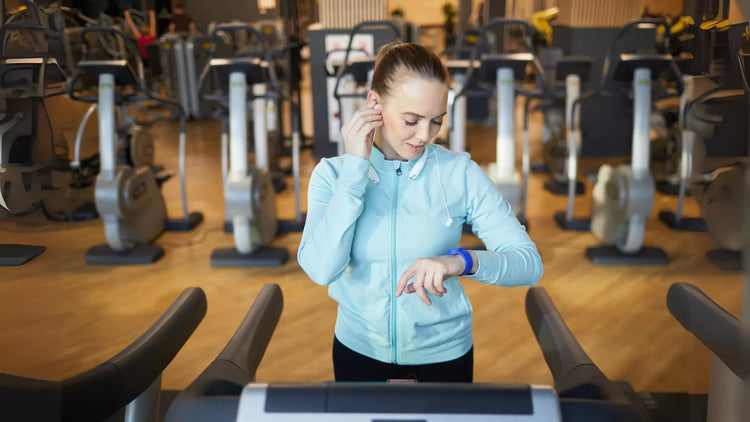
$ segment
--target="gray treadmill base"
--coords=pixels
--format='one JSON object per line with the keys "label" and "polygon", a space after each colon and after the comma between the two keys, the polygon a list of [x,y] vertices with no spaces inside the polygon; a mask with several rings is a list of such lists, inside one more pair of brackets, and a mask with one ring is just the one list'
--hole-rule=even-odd
{"label": "gray treadmill base", "polygon": [[197,226],[203,221],[203,214],[199,212],[193,212],[188,215],[187,219],[168,219],[165,224],[164,231],[172,232],[189,231],[193,230]]}
{"label": "gray treadmill base", "polygon": [[[553,178],[551,178],[546,180],[544,184],[544,188],[548,191],[554,194],[566,196],[568,195],[568,185],[567,181],[561,182]],[[585,193],[585,188],[584,184],[580,181],[576,181],[575,186],[575,195],[581,195]]]}
{"label": "gray treadmill base", "polygon": [[621,252],[614,246],[600,246],[598,247],[590,247],[586,249],[586,257],[593,263],[597,265],[617,265],[640,266],[663,266],[669,264],[669,257],[661,248],[643,247],[638,252],[631,254],[626,254]]}
{"label": "gray treadmill base", "polygon": [[18,266],[26,263],[42,253],[47,249],[43,246],[30,245],[8,244],[0,244],[0,266]]}
{"label": "gray treadmill base", "polygon": [[743,269],[742,260],[742,254],[740,251],[736,251],[720,248],[708,252],[706,255],[713,264],[727,271],[740,271]]}
{"label": "gray treadmill base", "polygon": [[666,225],[674,230],[696,232],[706,232],[708,231],[705,220],[702,218],[688,218],[684,217],[678,220],[677,220],[674,212],[670,211],[661,211],[659,214],[659,219]]}
{"label": "gray treadmill base", "polygon": [[567,214],[566,211],[559,211],[554,214],[554,218],[558,225],[562,230],[571,231],[590,231],[590,218],[574,218],[570,221],[566,219]]}
{"label": "gray treadmill base", "polygon": [[261,246],[254,252],[250,254],[241,254],[234,248],[228,248],[213,250],[211,257],[211,265],[219,267],[270,267],[281,266],[287,262],[289,254],[288,250],[284,248],[280,248]]}
{"label": "gray treadmill base", "polygon": [[128,251],[118,252],[113,250],[106,244],[94,246],[88,249],[85,255],[85,261],[87,264],[100,265],[138,265],[151,264],[159,260],[164,254],[164,250],[161,246],[147,244],[145,245],[138,245]]}

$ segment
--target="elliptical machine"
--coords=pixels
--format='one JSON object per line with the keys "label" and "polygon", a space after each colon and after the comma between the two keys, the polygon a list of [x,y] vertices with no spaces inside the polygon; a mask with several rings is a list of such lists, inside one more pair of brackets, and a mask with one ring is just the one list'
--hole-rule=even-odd
{"label": "elliptical machine", "polygon": [[625,54],[616,52],[617,42],[632,28],[653,28],[664,27],[668,32],[669,28],[667,21],[646,19],[633,21],[625,25],[615,38],[606,57],[603,70],[604,81],[615,81],[632,86],[633,110],[632,162],[615,167],[605,164],[600,168],[592,199],[591,212],[591,230],[604,246],[587,248],[586,255],[593,263],[607,265],[667,265],[670,259],[662,249],[643,246],[646,224],[652,209],[655,191],[654,179],[649,170],[650,140],[649,134],[652,99],[652,81],[658,81],[662,72],[671,70],[677,85],[677,92],[664,92],[653,96],[664,98],[681,94],[683,85],[682,76],[672,56],[668,54]]}
{"label": "elliptical machine", "polygon": [[[204,218],[199,212],[189,213],[187,207],[184,166],[186,117],[177,103],[153,95],[145,85],[143,63],[137,49],[119,29],[108,27],[87,27],[80,32],[83,57],[74,76],[69,80],[68,93],[73,100],[97,102],[99,132],[100,172],[96,180],[95,193],[96,207],[104,223],[107,244],[94,246],[86,252],[85,259],[88,264],[144,264],[153,263],[163,256],[164,249],[151,243],[165,230],[165,226],[177,231],[191,230]],[[127,102],[151,99],[175,106],[180,110],[180,171],[183,212],[183,218],[168,223],[165,203],[152,168],[145,166],[138,167],[117,163],[118,141],[123,135],[140,136],[130,131],[139,129],[128,123],[118,126],[117,121],[126,122],[129,116],[122,106]],[[136,69],[124,58],[105,60],[93,60],[88,57],[86,34],[91,32],[109,33],[121,38],[134,59]],[[79,95],[75,92],[85,73],[89,82],[98,80],[97,95]]]}
{"label": "elliptical machine", "polygon": [[[202,87],[210,73],[214,86],[229,94],[210,95],[204,97],[218,102],[228,110],[228,124],[224,123],[222,133],[222,168],[227,169],[226,157],[229,152],[229,161],[224,182],[224,194],[227,219],[231,221],[235,247],[213,250],[211,257],[212,266],[235,267],[280,266],[288,260],[287,249],[267,246],[278,233],[278,224],[273,183],[268,169],[266,100],[279,98],[279,91],[275,68],[264,39],[253,26],[242,24],[225,24],[216,26],[211,33],[211,50],[208,62],[204,68],[198,83],[198,92],[202,92]],[[233,31],[247,31],[261,46],[260,57],[241,57],[215,58],[215,48],[220,32],[229,33]],[[251,86],[256,167],[249,166],[247,157],[248,147],[247,124],[248,85]]]}

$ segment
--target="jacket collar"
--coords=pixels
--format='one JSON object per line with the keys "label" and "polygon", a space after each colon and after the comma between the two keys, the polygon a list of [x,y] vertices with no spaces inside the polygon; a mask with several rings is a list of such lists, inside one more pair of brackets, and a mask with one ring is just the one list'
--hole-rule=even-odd
{"label": "jacket collar", "polygon": [[407,173],[410,180],[415,180],[420,174],[424,167],[428,157],[429,150],[432,146],[429,142],[418,158],[406,161],[394,160],[386,160],[383,153],[374,144],[371,150],[370,159],[370,165],[368,173],[368,178],[376,184],[380,184],[380,179],[379,174],[384,174],[388,172],[394,172],[400,168],[403,173]]}

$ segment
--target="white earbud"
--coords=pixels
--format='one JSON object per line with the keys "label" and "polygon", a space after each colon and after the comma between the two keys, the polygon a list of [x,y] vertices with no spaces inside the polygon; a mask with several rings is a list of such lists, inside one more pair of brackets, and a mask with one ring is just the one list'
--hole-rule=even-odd
{"label": "white earbud", "polygon": [[445,224],[446,224],[446,227],[451,227],[453,223],[453,219],[450,217],[449,217]]}

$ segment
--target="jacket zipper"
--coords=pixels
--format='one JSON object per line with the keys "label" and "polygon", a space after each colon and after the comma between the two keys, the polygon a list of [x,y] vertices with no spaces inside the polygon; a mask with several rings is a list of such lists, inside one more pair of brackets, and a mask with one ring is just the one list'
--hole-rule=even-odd
{"label": "jacket zipper", "polygon": [[392,318],[391,322],[392,344],[392,362],[396,364],[398,355],[396,323],[397,319],[397,305],[395,296],[395,292],[398,280],[397,275],[396,248],[396,221],[398,197],[399,176],[402,174],[400,166],[396,170],[396,174],[397,176],[395,185],[394,196],[392,211],[392,222],[391,226],[392,232],[392,253],[391,257],[392,259],[391,266],[392,270],[391,285],[392,289],[391,298],[391,314]]}

